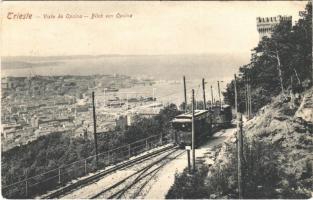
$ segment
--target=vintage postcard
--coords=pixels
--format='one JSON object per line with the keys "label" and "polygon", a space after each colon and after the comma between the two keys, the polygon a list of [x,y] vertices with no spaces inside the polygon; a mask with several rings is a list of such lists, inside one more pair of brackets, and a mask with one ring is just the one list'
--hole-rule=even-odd
{"label": "vintage postcard", "polygon": [[313,86],[312,49],[312,1],[5,1],[1,3],[1,196],[7,199],[232,199],[308,199],[313,197]]}

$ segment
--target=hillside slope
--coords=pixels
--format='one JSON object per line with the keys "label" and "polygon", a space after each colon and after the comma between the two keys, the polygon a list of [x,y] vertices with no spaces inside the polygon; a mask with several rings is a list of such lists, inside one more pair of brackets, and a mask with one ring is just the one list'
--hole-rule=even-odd
{"label": "hillside slope", "polygon": [[[281,152],[279,156],[280,162],[283,166],[280,166],[286,174],[294,177],[297,184],[308,188],[312,188],[313,180],[312,174],[313,154],[313,87],[302,95],[298,105],[293,105],[292,101],[286,102],[281,102],[279,97],[274,98],[272,103],[262,108],[256,116],[245,125],[244,133],[248,139],[263,141],[272,145],[281,147]],[[290,189],[294,189],[291,186]]]}
{"label": "hillside slope", "polygon": [[[313,159],[313,87],[302,95],[300,99],[295,103],[289,100],[282,101],[280,96],[274,98],[271,103],[261,109],[254,118],[244,123],[243,132],[244,137],[242,171],[243,187],[243,194],[244,198],[255,199],[265,198],[274,199],[306,199],[312,197],[313,173],[312,169]],[[221,199],[238,198],[237,170],[237,148],[235,135],[217,149],[216,150],[212,167],[198,161],[196,175],[190,176],[187,170],[180,174],[176,175],[175,183],[167,194],[167,198],[188,198],[191,191],[196,187],[199,193],[199,198]]]}

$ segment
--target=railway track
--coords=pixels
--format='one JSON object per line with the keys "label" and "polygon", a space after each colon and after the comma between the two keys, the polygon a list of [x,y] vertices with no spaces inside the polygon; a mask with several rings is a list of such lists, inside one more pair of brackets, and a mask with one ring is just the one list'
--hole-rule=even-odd
{"label": "railway track", "polygon": [[122,198],[133,199],[137,198],[145,187],[150,182],[153,177],[155,177],[160,170],[173,159],[174,159],[184,153],[184,150],[178,149],[173,149],[164,155],[158,158],[154,161],[146,166],[143,167],[132,174],[122,179],[116,183],[111,186],[90,197],[93,199],[97,198],[102,199],[118,199]]}
{"label": "railway track", "polygon": [[101,171],[93,175],[87,177],[65,186],[54,191],[48,194],[42,196],[39,198],[46,199],[52,199],[59,198],[79,189],[96,182],[102,178],[115,172],[115,171],[124,169],[133,166],[146,160],[148,160],[158,156],[167,152],[172,152],[177,150],[175,146],[171,145],[172,146],[167,146],[163,148],[141,156],[121,163],[116,165],[115,166],[103,171]]}

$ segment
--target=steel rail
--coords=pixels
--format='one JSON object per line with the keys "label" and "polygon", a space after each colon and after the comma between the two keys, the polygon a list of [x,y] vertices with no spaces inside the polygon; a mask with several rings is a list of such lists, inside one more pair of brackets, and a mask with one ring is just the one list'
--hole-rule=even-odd
{"label": "steel rail", "polygon": [[[132,174],[121,180],[116,183],[108,188],[100,192],[95,195],[92,196],[91,199],[96,198],[97,198],[107,192],[115,188],[131,178],[132,177],[140,173],[145,172],[145,171],[150,169],[152,166],[156,164],[156,161],[154,161],[154,162],[148,165]],[[173,150],[175,151],[172,151],[168,154],[157,160],[158,161],[163,159],[170,155],[172,153],[178,150],[176,149]]]}
{"label": "steel rail", "polygon": [[41,196],[41,198],[46,199],[54,199],[64,195],[74,190],[82,187],[97,181],[103,177],[104,176],[114,172],[117,170],[122,169],[126,167],[128,167],[149,158],[154,157],[168,150],[175,148],[174,146],[169,146],[162,149],[153,152],[133,159],[122,163],[118,164],[115,166],[106,170],[93,175],[86,178],[73,183],[59,189],[49,194]]}
{"label": "steel rail", "polygon": [[[154,176],[164,165],[165,165],[169,162],[168,160],[160,166],[159,166],[146,174],[145,173],[152,168],[157,164],[163,161],[168,157],[179,150],[180,149],[174,149],[174,150],[165,155],[153,162],[132,174],[121,180],[116,183],[108,188],[92,196],[91,199],[98,198],[103,198],[112,199],[118,196],[117,198],[119,198],[129,189],[135,184],[141,180],[145,178],[151,174],[155,172]],[[103,195],[104,194],[112,190],[126,182],[135,176],[136,175],[138,175],[126,188],[124,187],[111,195],[108,197],[102,197]],[[175,158],[182,154],[183,152],[179,153],[181,154],[175,156]]]}
{"label": "steel rail", "polygon": [[[146,174],[143,173],[137,178],[127,187],[121,190],[116,198],[119,199],[131,188],[145,178],[149,177],[151,174],[151,177],[150,178],[154,177],[164,166],[170,162],[170,160],[165,160],[167,161],[163,163],[159,166]],[[132,194],[132,198],[136,198],[136,197],[142,190],[150,181],[151,179],[147,179],[141,186],[137,192],[133,195]],[[182,152],[180,153],[173,158],[175,158],[183,154],[185,152]],[[112,199],[110,196],[109,199]]]}

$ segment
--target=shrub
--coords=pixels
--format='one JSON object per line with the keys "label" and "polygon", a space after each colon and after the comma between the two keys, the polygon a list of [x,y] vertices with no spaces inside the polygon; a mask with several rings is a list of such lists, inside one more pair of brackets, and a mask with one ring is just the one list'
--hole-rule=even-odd
{"label": "shrub", "polygon": [[166,199],[198,199],[207,198],[208,194],[204,183],[206,175],[207,177],[208,168],[207,166],[201,165],[197,168],[197,170],[192,176],[188,171],[186,168],[182,174],[175,174],[175,184],[171,187],[166,196]]}
{"label": "shrub", "polygon": [[[303,178],[305,178],[305,184],[300,184],[293,174],[286,174],[283,165],[285,161],[278,160],[283,150],[280,146],[274,145],[260,141],[248,141],[244,139],[244,148],[242,167],[242,174],[243,192],[244,198],[252,199],[269,198],[308,198],[311,196],[307,191],[306,185],[309,185],[307,179],[312,177],[312,173],[308,171],[312,169],[312,165],[307,164],[307,173],[303,174]],[[230,161],[223,165],[217,165],[208,171],[208,167],[202,165],[194,176],[189,176],[186,170],[181,174],[176,174],[175,178],[175,182],[165,198],[238,198],[237,163],[237,148],[233,146],[227,150],[226,155]]]}

